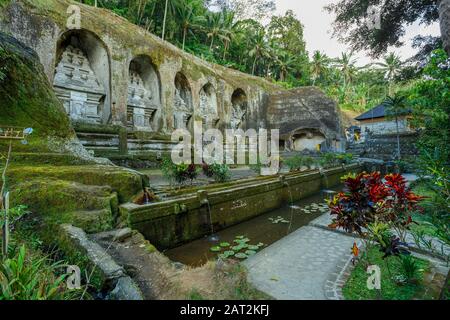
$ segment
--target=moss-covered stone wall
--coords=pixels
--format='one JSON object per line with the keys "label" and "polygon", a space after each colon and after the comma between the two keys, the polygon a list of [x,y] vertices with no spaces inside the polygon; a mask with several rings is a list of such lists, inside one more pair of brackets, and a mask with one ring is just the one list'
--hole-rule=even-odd
{"label": "moss-covered stone wall", "polygon": [[358,172],[363,169],[356,164],[349,166],[327,170],[322,173],[316,171],[305,173],[294,173],[279,177],[261,177],[248,180],[222,188],[215,186],[176,195],[164,202],[141,206],[131,203],[122,205],[120,209],[122,218],[131,226],[146,236],[150,242],[162,248],[170,248],[206,235],[210,232],[209,214],[202,200],[207,199],[209,203],[214,230],[220,230],[281,207],[289,202],[291,191],[294,202],[312,195],[321,190],[338,184],[341,177],[351,172]]}
{"label": "moss-covered stone wall", "polygon": [[[194,111],[193,120],[203,117],[200,110],[200,91],[207,84],[211,84],[216,91],[219,120],[218,127],[222,129],[229,128],[232,115],[232,95],[237,89],[242,89],[247,99],[247,110],[245,122],[248,128],[283,128],[286,122],[290,128],[296,129],[303,126],[302,120],[308,128],[316,127],[319,118],[319,126],[330,127],[323,130],[331,140],[341,135],[340,124],[336,116],[336,104],[316,89],[311,99],[311,91],[287,91],[267,80],[206,62],[181,50],[167,42],[107,10],[85,5],[69,0],[20,0],[18,1],[6,1],[0,8],[0,30],[9,33],[29,46],[37,52],[49,80],[53,81],[55,66],[58,61],[63,41],[70,34],[90,34],[89,38],[107,51],[107,61],[103,61],[104,69],[100,74],[109,76],[109,81],[102,81],[111,85],[107,89],[103,119],[104,124],[127,126],[128,81],[130,64],[136,57],[145,56],[150,59],[159,77],[160,87],[161,109],[156,112],[155,126],[154,130],[163,135],[171,134],[174,124],[175,77],[180,71],[185,76],[191,89]],[[281,105],[286,105],[291,112],[303,115],[301,121],[294,117],[289,119],[270,110],[271,95]],[[81,12],[81,30],[68,29],[67,22],[71,14],[67,9],[72,5],[77,5]],[[321,112],[315,112],[318,106]]]}

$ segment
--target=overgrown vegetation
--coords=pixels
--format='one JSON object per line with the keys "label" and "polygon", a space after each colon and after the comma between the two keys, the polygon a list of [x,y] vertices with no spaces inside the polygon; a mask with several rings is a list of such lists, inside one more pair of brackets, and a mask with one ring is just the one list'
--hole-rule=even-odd
{"label": "overgrown vegetation", "polygon": [[[343,292],[345,299],[352,300],[375,300],[379,299],[390,300],[410,300],[414,298],[421,299],[427,299],[421,295],[423,287],[420,283],[423,278],[423,274],[429,267],[429,262],[413,257],[399,258],[384,260],[384,254],[377,248],[370,248],[365,256],[359,261],[347,282],[343,288]],[[370,265],[376,265],[380,267],[381,275],[381,290],[369,290],[367,286],[367,266],[370,260]]]}
{"label": "overgrown vegetation", "polygon": [[[97,5],[111,10],[192,54],[211,62],[269,79],[286,88],[292,88],[307,85],[320,86],[328,95],[337,100],[343,109],[347,109],[361,111],[381,103],[394,89],[407,86],[409,81],[416,78],[420,72],[413,66],[406,64],[396,55],[392,53],[388,54],[378,63],[360,67],[352,52],[343,53],[338,57],[329,57],[325,53],[317,51],[312,53],[307,52],[303,34],[303,26],[291,9],[283,15],[274,15],[275,5],[272,0],[257,1],[253,0],[212,1],[194,0],[168,0],[165,8],[166,1],[149,0],[129,1],[125,0],[103,1],[99,0]],[[93,5],[95,0],[88,0],[82,2]]]}
{"label": "overgrown vegetation", "polygon": [[214,163],[209,165],[205,163],[203,163],[202,168],[203,172],[206,176],[210,178],[214,178],[215,181],[221,183],[228,181],[231,179],[231,175],[229,166],[226,164],[218,164]]}

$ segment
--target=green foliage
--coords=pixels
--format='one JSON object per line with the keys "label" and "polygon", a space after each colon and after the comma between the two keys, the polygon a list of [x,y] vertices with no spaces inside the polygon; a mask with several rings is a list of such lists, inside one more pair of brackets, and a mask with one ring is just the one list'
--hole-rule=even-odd
{"label": "green foliage", "polygon": [[450,151],[448,147],[450,144],[450,60],[446,53],[442,50],[438,50],[433,52],[429,59],[429,61],[423,72],[423,78],[417,82],[410,90],[410,101],[413,107],[414,117],[412,123],[416,128],[423,128],[420,138],[417,144],[425,157],[429,157],[425,153],[439,155],[441,163],[449,162]]}
{"label": "green foliage", "polygon": [[296,156],[287,159],[283,162],[286,164],[290,171],[298,171],[302,169],[304,167],[311,168],[315,163],[315,159],[311,157],[307,156],[306,156],[294,155]]}
{"label": "green foliage", "polygon": [[402,270],[402,274],[405,278],[407,282],[412,283],[418,280],[421,276],[423,271],[424,271],[419,265],[418,260],[413,257],[410,255],[402,255],[400,257]]}
{"label": "green foliage", "polygon": [[[379,1],[361,1],[341,0],[327,6],[328,11],[335,16],[334,27],[334,35],[338,37],[343,43],[348,43],[355,51],[367,50],[374,56],[379,56],[387,51],[389,47],[397,47],[403,44],[401,39],[405,32],[406,27],[416,21],[425,24],[431,24],[439,19],[438,9],[435,1],[430,0],[420,1],[414,0],[394,1],[383,4]],[[382,22],[379,28],[368,28],[366,22],[368,20],[367,13],[371,5],[377,5],[377,7],[382,9]]]}
{"label": "green foliage", "polygon": [[64,281],[67,275],[62,272],[64,266],[61,262],[53,263],[46,257],[35,256],[26,250],[25,246],[21,246],[13,255],[12,257],[7,259],[0,263],[0,300],[56,300],[69,299],[72,295],[66,290]]}
{"label": "green foliage", "polygon": [[[405,277],[405,270],[402,264],[402,260],[398,258],[387,260],[383,260],[383,254],[375,247],[369,249],[366,255],[366,258],[362,258],[357,264],[355,268],[352,272],[347,282],[343,288],[343,293],[346,300],[373,300],[377,299],[390,300],[410,300],[414,298],[420,299],[425,297],[419,296],[422,292],[422,286],[419,281],[413,282],[399,283],[396,279]],[[367,285],[368,273],[367,275],[366,268],[370,260],[370,265],[376,265],[380,267],[381,271],[381,290],[368,290]],[[429,266],[428,262],[411,256],[412,263],[418,268],[415,270],[426,270]],[[416,274],[417,278],[421,279],[422,271]]]}
{"label": "green foliage", "polygon": [[202,301],[200,300],[205,300],[205,298],[199,293],[197,289],[193,288],[195,289],[192,289],[190,293],[189,292],[188,300],[195,300],[193,301],[197,300]]}
{"label": "green foliage", "polygon": [[198,169],[195,165],[191,164],[174,164],[170,158],[164,158],[161,163],[161,169],[163,174],[166,178],[172,182],[175,182],[179,184],[182,184],[188,181],[192,182],[197,178],[198,174]]}
{"label": "green foliage", "polygon": [[[168,0],[168,10],[165,16],[165,7],[166,1],[148,0],[130,1],[104,1],[98,0],[99,6],[109,9],[136,24],[160,36],[183,49],[208,61],[221,64],[241,71],[271,78],[295,83],[301,79],[306,78],[308,73],[308,58],[303,37],[303,26],[292,11],[287,11],[285,15],[275,16],[271,18],[267,27],[263,26],[258,17],[266,17],[274,10],[272,1],[255,1],[251,3],[239,1],[219,3],[220,10],[210,10],[210,4],[200,0]],[[256,10],[255,16],[248,16],[249,6]],[[83,1],[93,6],[93,0]],[[162,36],[164,23],[166,33]]]}
{"label": "green foliage", "polygon": [[423,72],[423,78],[417,82],[410,90],[410,101],[413,107],[414,117],[412,123],[416,127],[421,128],[420,137],[416,144],[420,152],[420,156],[417,162],[421,175],[430,177],[427,183],[428,189],[432,191],[432,197],[425,204],[426,213],[430,216],[432,223],[437,229],[439,237],[450,244],[450,214],[448,206],[450,199],[450,152],[449,148],[450,142],[450,60],[447,54],[442,50],[437,50],[432,53]]}
{"label": "green foliage", "polygon": [[[8,223],[11,229],[12,228],[13,228],[15,223],[21,219],[24,216],[29,213],[28,208],[27,206],[23,205],[19,205],[17,206],[9,209],[8,212]],[[0,228],[3,227],[4,223],[5,214],[4,210],[0,210]]]}
{"label": "green foliage", "polygon": [[230,169],[228,165],[226,164],[213,164],[209,165],[205,163],[202,166],[203,171],[206,176],[214,178],[215,181],[218,182],[222,183],[227,181],[230,180],[231,176]]}

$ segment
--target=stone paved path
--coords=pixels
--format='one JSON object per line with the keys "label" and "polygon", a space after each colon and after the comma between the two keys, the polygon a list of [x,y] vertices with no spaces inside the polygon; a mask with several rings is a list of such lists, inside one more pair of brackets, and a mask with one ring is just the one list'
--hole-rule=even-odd
{"label": "stone paved path", "polygon": [[[330,214],[324,214],[298,230],[258,253],[244,262],[249,272],[248,280],[258,289],[276,299],[291,300],[309,300],[342,299],[341,287],[344,285],[344,281],[347,277],[352,255],[350,251],[354,241],[361,248],[361,240],[342,231],[326,229],[331,222]],[[434,273],[440,276],[448,273],[449,266],[441,260],[434,259],[427,254],[427,256],[420,256],[432,262]],[[414,249],[415,245],[411,235],[407,235],[407,243]],[[450,252],[450,248],[446,245],[443,250],[447,256]],[[437,247],[441,242],[433,238],[433,244]]]}
{"label": "stone paved path", "polygon": [[351,258],[351,248],[354,242],[360,242],[356,238],[340,233],[326,230],[313,224],[326,224],[326,215],[317,219],[307,226],[303,227],[260,252],[244,262],[249,272],[249,280],[255,287],[276,299],[295,300],[317,300],[333,298],[337,292],[331,292],[329,288],[332,283],[336,282]]}

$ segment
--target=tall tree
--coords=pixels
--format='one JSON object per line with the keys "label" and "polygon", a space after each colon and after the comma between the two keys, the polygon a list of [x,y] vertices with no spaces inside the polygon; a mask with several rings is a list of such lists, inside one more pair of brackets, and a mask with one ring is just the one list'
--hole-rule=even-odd
{"label": "tall tree", "polygon": [[403,64],[400,58],[394,53],[390,53],[390,54],[384,57],[384,62],[380,62],[376,63],[377,65],[381,67],[381,68],[385,74],[385,78],[388,82],[388,91],[390,96],[394,95],[393,94],[393,86],[394,78],[399,75],[402,69]]}
{"label": "tall tree", "polygon": [[448,55],[450,55],[450,0],[439,0],[439,16],[441,32],[442,40],[444,49],[445,49]]}
{"label": "tall tree", "polygon": [[269,55],[269,53],[270,49],[266,40],[266,34],[264,29],[260,29],[257,33],[252,40],[252,48],[249,52],[249,56],[254,58],[252,68],[252,74],[255,75],[258,58],[259,59],[270,56]]}
{"label": "tall tree", "polygon": [[351,53],[341,53],[341,57],[336,59],[335,60],[335,66],[338,67],[341,73],[343,84],[344,89],[346,89],[348,85],[352,82],[354,76],[357,69],[355,65],[357,60],[353,58],[353,52],[349,52]]}
{"label": "tall tree", "polygon": [[[399,47],[403,45],[401,38],[405,34],[407,26],[417,22],[428,25],[439,20],[439,16],[437,0],[401,0],[396,1],[374,0],[339,0],[337,3],[331,4],[326,7],[329,12],[334,13],[336,17],[334,23],[334,35],[343,41],[350,44],[353,50],[357,51],[368,50],[374,57],[378,57],[387,52],[388,48],[391,46]],[[371,17],[368,13],[371,6],[374,6],[380,10],[381,23],[379,28],[371,28],[367,22]],[[448,10],[448,0],[441,0],[442,11]],[[443,27],[448,28],[448,14],[444,16],[446,22]]]}
{"label": "tall tree", "polygon": [[407,107],[407,97],[402,94],[398,93],[393,96],[388,96],[383,104],[385,107],[387,116],[395,119],[396,125],[397,149],[397,160],[401,160],[400,132],[399,127],[399,117],[406,114],[408,110]]}
{"label": "tall tree", "polygon": [[202,16],[198,16],[195,11],[195,6],[198,0],[186,0],[178,4],[176,10],[177,14],[177,18],[181,26],[182,32],[182,49],[185,50],[186,39],[189,33],[193,33],[194,30],[201,28],[201,24],[207,20]]}
{"label": "tall tree", "polygon": [[315,51],[312,58],[311,67],[311,74],[313,81],[313,85],[315,85],[318,78],[319,79],[320,78],[325,74],[328,67],[330,60],[327,56],[319,51]]}

